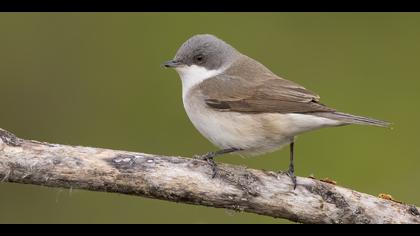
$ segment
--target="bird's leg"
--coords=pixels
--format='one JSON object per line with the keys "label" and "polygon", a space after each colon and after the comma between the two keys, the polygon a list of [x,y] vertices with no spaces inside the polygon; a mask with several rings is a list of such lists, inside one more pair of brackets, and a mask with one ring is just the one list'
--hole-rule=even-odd
{"label": "bird's leg", "polygon": [[294,142],[293,140],[290,144],[290,161],[289,168],[287,172],[287,173],[291,179],[293,183],[294,187],[294,189],[296,189],[297,183],[296,177],[294,173]]}
{"label": "bird's leg", "polygon": [[223,149],[213,152],[209,152],[203,155],[194,155],[193,158],[195,159],[204,160],[208,162],[212,169],[212,178],[215,178],[217,173],[217,165],[215,161],[214,162],[214,158],[221,155],[238,151],[242,150],[241,149],[235,148],[226,148],[228,149]]}

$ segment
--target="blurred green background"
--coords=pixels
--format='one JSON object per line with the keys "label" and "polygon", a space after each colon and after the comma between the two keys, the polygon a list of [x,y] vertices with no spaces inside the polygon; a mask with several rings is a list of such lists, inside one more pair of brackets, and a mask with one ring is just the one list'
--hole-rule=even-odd
{"label": "blurred green background", "polygon": [[[244,53],[260,61],[277,74],[299,83],[321,95],[323,102],[342,111],[388,120],[394,122],[394,129],[354,126],[325,129],[300,136],[296,144],[296,171],[301,177],[313,174],[319,178],[328,177],[336,180],[338,184],[375,195],[387,193],[404,202],[420,205],[420,147],[418,140],[420,113],[420,14],[412,13],[0,13],[0,127],[16,133],[20,137],[56,143],[103,147],[168,155],[190,156],[216,149],[190,124],[182,104],[180,79],[175,71],[162,69],[159,64],[173,57],[179,46],[189,37],[198,33],[209,33],[217,35]],[[287,221],[257,215],[115,194],[47,188],[34,186],[0,183],[0,223],[283,223]],[[271,170],[288,169],[288,148],[274,153],[246,159],[233,155],[222,156],[218,161],[246,165],[253,168]]]}

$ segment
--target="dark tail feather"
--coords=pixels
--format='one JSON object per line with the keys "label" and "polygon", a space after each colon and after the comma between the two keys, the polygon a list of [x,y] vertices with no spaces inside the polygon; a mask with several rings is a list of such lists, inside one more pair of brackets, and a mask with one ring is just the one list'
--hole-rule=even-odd
{"label": "dark tail feather", "polygon": [[374,119],[366,117],[358,116],[345,113],[337,112],[323,112],[321,113],[316,113],[316,115],[322,117],[331,119],[341,121],[347,124],[351,124],[370,125],[382,127],[388,127],[392,124],[390,122]]}

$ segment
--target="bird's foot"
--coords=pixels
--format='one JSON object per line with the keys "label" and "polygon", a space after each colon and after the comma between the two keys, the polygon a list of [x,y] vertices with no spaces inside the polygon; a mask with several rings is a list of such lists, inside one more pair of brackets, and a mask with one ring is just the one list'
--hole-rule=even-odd
{"label": "bird's foot", "polygon": [[213,152],[209,152],[203,155],[194,155],[193,157],[194,159],[203,160],[207,162],[210,166],[212,171],[212,178],[215,178],[217,174],[217,165],[215,161],[214,162],[214,157],[217,155]]}
{"label": "bird's foot", "polygon": [[296,189],[297,185],[297,179],[295,175],[293,170],[289,169],[286,173],[291,179],[291,180],[293,184],[293,189]]}
{"label": "bird's foot", "polygon": [[286,171],[279,171],[278,173],[279,175],[283,175],[285,174],[289,176],[291,180],[293,185],[293,189],[295,190],[297,186],[297,179],[295,175],[293,170],[291,169],[290,169]]}

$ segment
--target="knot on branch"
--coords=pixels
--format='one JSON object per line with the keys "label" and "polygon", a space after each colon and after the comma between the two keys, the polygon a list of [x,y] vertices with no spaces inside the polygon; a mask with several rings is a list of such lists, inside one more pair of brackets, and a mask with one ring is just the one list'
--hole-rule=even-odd
{"label": "knot on branch", "polygon": [[323,184],[315,183],[314,185],[308,186],[304,186],[307,190],[313,194],[319,195],[325,202],[332,204],[339,210],[339,216],[341,216],[336,219],[332,219],[331,223],[337,223],[341,224],[346,223],[368,224],[372,222],[368,217],[368,215],[364,211],[364,209],[359,207],[354,210],[351,206],[346,200],[345,196],[336,191],[333,186]]}
{"label": "knot on branch", "polygon": [[410,205],[409,212],[409,213],[413,215],[413,216],[417,216],[420,217],[420,213],[416,206],[412,205],[411,207]]}
{"label": "knot on branch", "polygon": [[16,147],[17,146],[21,146],[22,142],[21,139],[20,139],[14,135],[14,134],[3,129],[0,129],[0,139],[7,145]]}

